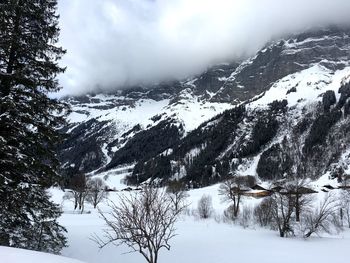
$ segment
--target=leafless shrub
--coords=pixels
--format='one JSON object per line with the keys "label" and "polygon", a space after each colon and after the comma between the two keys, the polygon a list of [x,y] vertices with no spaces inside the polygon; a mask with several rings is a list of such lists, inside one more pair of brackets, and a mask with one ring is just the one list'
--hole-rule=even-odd
{"label": "leafless shrub", "polygon": [[236,221],[237,217],[235,215],[234,207],[235,206],[231,205],[226,209],[224,210],[223,217],[225,222],[232,222]]}
{"label": "leafless shrub", "polygon": [[240,215],[239,216],[235,216],[234,212],[234,208],[233,205],[231,205],[226,209],[224,210],[223,217],[224,222],[229,223],[237,223],[244,228],[246,228],[253,224],[253,209],[249,206],[243,206],[241,209]]}
{"label": "leafless shrub", "polygon": [[269,198],[265,198],[258,206],[255,207],[253,214],[254,212],[254,217],[256,222],[262,227],[264,227],[271,226],[273,221],[273,211],[272,209],[274,208],[273,199]]}
{"label": "leafless shrub", "polygon": [[173,204],[169,199],[164,191],[162,191],[148,186],[138,193],[131,193],[131,195],[121,195],[118,204],[111,203],[112,212],[108,213],[103,213],[100,209],[99,211],[107,226],[102,238],[95,236],[94,239],[101,248],[111,243],[117,245],[126,244],[131,250],[131,252],[140,252],[149,263],[157,263],[160,249],[164,248],[170,250],[169,242],[175,235],[175,229],[174,225],[182,209],[175,209]]}
{"label": "leafless shrub", "polygon": [[193,215],[193,211],[187,206],[183,209],[183,214],[187,216],[192,216]]}
{"label": "leafless shrub", "polygon": [[239,217],[239,226],[240,224],[243,228],[247,228],[253,224],[253,211],[252,207],[248,206],[244,206],[242,209],[242,210]]}
{"label": "leafless shrub", "polygon": [[95,209],[99,203],[108,196],[108,192],[106,191],[106,187],[107,187],[103,179],[99,178],[94,178],[90,180],[88,180],[87,185],[87,192],[88,190],[87,201],[90,202],[93,206]]}
{"label": "leafless shrub", "polygon": [[206,219],[210,217],[213,213],[212,199],[210,195],[203,195],[199,201],[198,200],[198,205],[197,209],[199,217],[202,219]]}
{"label": "leafless shrub", "polygon": [[221,215],[219,214],[215,214],[214,217],[215,222],[218,223],[222,223],[223,219]]}
{"label": "leafless shrub", "polygon": [[324,198],[317,209],[315,211],[308,213],[305,217],[304,222],[305,226],[304,233],[304,237],[307,238],[314,234],[318,234],[324,232],[331,234],[332,232],[340,229],[340,224],[337,220],[336,216],[338,211],[340,207],[340,203],[338,199],[334,194],[328,193]]}
{"label": "leafless shrub", "polygon": [[189,195],[188,194],[185,190],[185,186],[182,182],[176,181],[170,181],[168,185],[166,191],[168,194],[171,201],[173,202],[175,209],[177,209],[181,207],[187,207],[186,199],[187,199]]}

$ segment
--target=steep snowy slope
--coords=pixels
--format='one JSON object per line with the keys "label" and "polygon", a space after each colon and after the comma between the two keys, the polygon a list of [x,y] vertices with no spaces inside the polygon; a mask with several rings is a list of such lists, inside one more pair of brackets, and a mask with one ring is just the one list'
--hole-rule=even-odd
{"label": "steep snowy slope", "polygon": [[350,31],[345,29],[330,29],[309,32],[270,44],[251,58],[239,64],[234,63],[218,65],[199,76],[184,81],[122,91],[115,94],[93,95],[66,99],[72,106],[73,112],[70,116],[70,125],[65,129],[69,135],[68,140],[61,146],[60,153],[67,174],[73,174],[79,171],[86,172],[100,172],[128,164],[136,166],[128,178],[130,183],[138,183],[149,178],[160,179],[181,178],[194,186],[203,186],[219,181],[233,173],[256,175],[263,179],[281,178],[289,174],[293,164],[293,145],[299,145],[301,155],[308,167],[308,176],[316,178],[329,171],[335,172],[343,169],[339,161],[342,155],[347,151],[350,138],[348,134],[349,124],[350,69]]}
{"label": "steep snowy slope", "polygon": [[70,137],[62,147],[61,155],[64,161],[66,167],[77,168],[82,171],[89,172],[109,164],[115,152],[124,146],[126,142],[136,134],[142,131],[145,133],[153,128],[161,126],[163,122],[167,122],[171,125],[176,126],[179,131],[175,139],[179,139],[202,123],[227,109],[232,108],[231,104],[213,102],[202,100],[192,92],[188,87],[176,94],[176,101],[174,97],[157,100],[147,97],[136,98],[120,95],[112,95],[100,94],[92,96],[87,95],[83,101],[77,101],[74,97],[67,100],[72,106],[73,112],[69,115],[68,119],[70,126],[66,128]]}
{"label": "steep snowy slope", "polygon": [[244,175],[253,175],[265,180],[283,178],[292,172],[294,168],[294,158],[301,158],[306,170],[306,175],[315,179],[329,171],[334,178],[347,170],[349,164],[342,161],[349,158],[350,140],[349,130],[350,126],[349,110],[350,106],[350,85],[347,81],[350,75],[350,66],[340,70],[333,71],[321,65],[314,65],[309,68],[281,79],[272,86],[270,90],[248,103],[227,111],[201,126],[189,134],[172,148],[172,153],[166,156],[162,155],[156,156],[146,162],[138,163],[135,167],[134,173],[129,180],[133,183],[138,183],[137,178],[142,180],[152,177],[162,177],[157,174],[168,174],[167,178],[182,178],[194,186],[204,186],[221,180],[233,173]]}

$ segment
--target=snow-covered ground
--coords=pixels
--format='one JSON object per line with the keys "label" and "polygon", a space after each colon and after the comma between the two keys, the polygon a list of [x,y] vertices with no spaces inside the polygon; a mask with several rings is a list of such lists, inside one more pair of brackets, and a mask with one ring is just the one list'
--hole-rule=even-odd
{"label": "snow-covered ground", "polygon": [[[177,235],[171,241],[171,251],[161,250],[159,262],[173,263],[194,261],[204,263],[228,263],[236,261],[247,262],[285,263],[306,262],[314,262],[321,263],[325,262],[340,263],[346,262],[346,252],[350,245],[350,231],[346,230],[335,236],[312,237],[306,240],[299,238],[280,238],[277,232],[255,226],[251,226],[245,229],[238,225],[228,224],[218,219],[228,204],[222,203],[218,194],[218,184],[201,189],[191,190],[188,200],[190,204],[188,213],[180,218],[176,225]],[[93,234],[101,235],[104,228],[104,223],[97,212],[90,205],[86,205],[86,211],[92,212],[87,214],[72,214],[72,203],[66,200],[63,204],[64,213],[60,219],[60,223],[66,227],[68,231],[69,246],[63,250],[63,255],[90,263],[100,263],[121,262],[126,263],[145,262],[142,256],[137,253],[127,253],[131,250],[124,246],[118,246],[109,245],[101,250],[91,238]],[[211,195],[216,216],[208,220],[201,220],[191,214],[196,207],[198,201],[204,193]],[[107,184],[120,190],[126,187],[121,182],[125,174],[114,174],[110,173],[107,179]],[[62,204],[63,191],[56,189],[51,189],[53,200]],[[260,201],[253,198],[245,198],[244,202],[252,206]],[[116,200],[121,192],[112,192],[108,197],[112,200]],[[98,206],[104,211],[108,211],[108,206],[104,203]],[[318,184],[328,183],[326,178],[322,178]]]}
{"label": "snow-covered ground", "polygon": [[1,262],[6,263],[84,263],[81,261],[77,260],[55,255],[28,250],[20,249],[5,247],[0,246],[0,254]]}
{"label": "snow-covered ground", "polygon": [[[230,263],[235,261],[240,262],[292,263],[299,262],[322,262],[346,263],[346,253],[350,244],[350,232],[346,231],[335,237],[312,238],[307,240],[296,238],[279,238],[277,232],[258,228],[254,229],[243,229],[242,227],[223,223],[218,223],[214,220],[199,220],[185,215],[177,224],[177,236],[172,239],[170,252],[162,249],[159,262],[173,263],[194,261],[204,263]],[[124,246],[118,247],[111,245],[100,250],[94,242],[88,238],[94,233],[100,233],[104,223],[93,213],[89,215],[64,215],[61,221],[68,229],[70,246],[63,251],[63,255],[93,263],[121,262],[126,263],[144,262],[142,256],[137,253],[125,253],[130,250]]]}

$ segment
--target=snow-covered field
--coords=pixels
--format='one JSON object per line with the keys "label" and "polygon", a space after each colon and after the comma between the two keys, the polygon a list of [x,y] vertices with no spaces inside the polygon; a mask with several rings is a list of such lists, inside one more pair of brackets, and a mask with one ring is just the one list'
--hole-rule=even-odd
{"label": "snow-covered field", "polygon": [[[251,226],[245,229],[238,225],[229,224],[217,219],[228,204],[222,203],[218,195],[218,184],[210,187],[190,191],[190,195],[188,199],[190,203],[188,215],[182,215],[176,226],[178,235],[171,240],[171,251],[161,250],[159,262],[173,263],[194,261],[204,263],[255,262],[283,263],[308,262],[314,262],[321,263],[325,262],[340,263],[347,262],[347,251],[350,245],[350,231],[346,230],[335,236],[312,237],[308,239],[296,238],[280,238],[277,232],[255,226]],[[57,189],[51,189],[55,201],[63,204],[64,213],[60,219],[61,224],[67,228],[68,232],[69,246],[62,251],[63,256],[78,259],[90,263],[104,263],[119,262],[128,263],[145,262],[142,256],[137,253],[127,253],[131,251],[125,246],[108,246],[100,250],[95,242],[91,238],[93,234],[101,235],[104,224],[97,211],[90,206],[86,205],[86,211],[92,211],[88,214],[72,214],[72,204],[68,201],[62,202],[63,192]],[[191,210],[196,208],[198,200],[204,193],[212,196],[214,208],[217,216],[207,220],[201,220],[192,215]],[[110,175],[107,180],[107,184],[118,189],[125,187],[120,181],[124,174]],[[253,198],[246,198],[244,202],[252,205],[258,201]],[[114,192],[108,197],[112,200],[116,200],[119,193]],[[99,206],[104,211],[109,210],[105,203]],[[110,184],[117,182],[116,186]]]}
{"label": "snow-covered field", "polygon": [[[236,261],[247,262],[291,263],[300,262],[331,262],[336,263],[347,262],[346,257],[350,242],[350,232],[346,231],[335,237],[312,238],[308,240],[296,238],[279,238],[277,232],[263,229],[248,229],[223,223],[218,223],[213,220],[199,220],[185,216],[177,224],[178,234],[171,242],[171,251],[162,250],[159,261],[170,263],[187,262],[194,261],[204,263],[227,263]],[[117,247],[112,245],[99,250],[97,246],[89,237],[94,233],[100,233],[103,223],[96,214],[89,215],[64,215],[61,221],[69,230],[69,247],[63,250],[63,255],[93,263],[122,262],[127,263],[144,262],[142,256],[137,253],[125,253],[129,251],[125,246]]]}

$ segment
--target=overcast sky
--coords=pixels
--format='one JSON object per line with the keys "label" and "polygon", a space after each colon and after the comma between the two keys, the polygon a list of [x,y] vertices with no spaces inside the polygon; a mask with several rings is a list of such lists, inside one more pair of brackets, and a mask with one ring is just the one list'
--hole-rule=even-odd
{"label": "overcast sky", "polygon": [[135,84],[159,81],[169,78],[181,78],[204,71],[211,64],[233,60],[253,54],[267,42],[274,38],[303,30],[310,27],[350,22],[350,0],[58,0],[59,6],[61,34],[60,43],[68,51],[61,63],[67,67],[66,73],[59,79],[64,88],[61,94],[78,94],[100,89],[109,90]]}

